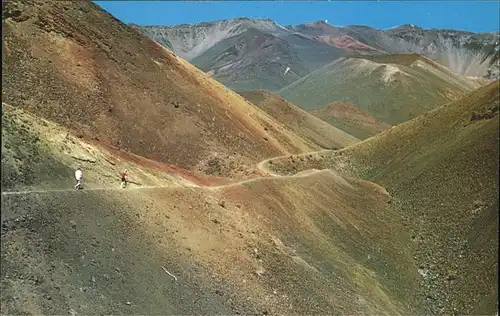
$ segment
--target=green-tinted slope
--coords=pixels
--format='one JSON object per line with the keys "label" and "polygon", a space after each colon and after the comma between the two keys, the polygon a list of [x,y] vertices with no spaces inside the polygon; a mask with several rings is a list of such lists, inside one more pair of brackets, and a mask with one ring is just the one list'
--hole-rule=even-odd
{"label": "green-tinted slope", "polygon": [[[250,28],[241,34],[225,39],[210,48],[205,52],[191,61],[195,65],[204,71],[209,73],[219,81],[231,89],[239,91],[251,91],[261,89],[269,91],[276,91],[290,84],[301,77],[339,57],[347,55],[343,50],[297,35],[289,35],[278,37]],[[287,68],[291,69],[285,74]]]}
{"label": "green-tinted slope", "polygon": [[423,57],[416,58],[415,54],[405,55],[371,57],[371,61],[367,57],[341,58],[317,70],[280,90],[280,95],[292,102],[304,108],[310,109],[319,107],[334,101],[348,101],[367,111],[372,115],[391,125],[398,124],[421,114],[438,106],[454,100],[477,87],[478,84],[455,75],[445,68]]}
{"label": "green-tinted slope", "polygon": [[72,179],[73,175],[73,170],[68,166],[55,159],[51,154],[49,144],[40,137],[40,134],[33,130],[33,123],[29,117],[23,117],[21,113],[12,111],[2,104],[2,142],[1,153],[2,157],[1,168],[1,179],[2,191],[7,190],[14,189],[25,186],[36,186],[48,181],[61,184],[65,183],[67,179]]}
{"label": "green-tinted slope", "polygon": [[[289,44],[278,38],[255,29],[249,29],[241,34],[226,39],[215,45],[198,57],[194,58],[191,62],[202,70],[209,73],[220,82],[232,89],[243,91],[261,89],[276,90],[287,85],[308,73],[308,69],[302,65],[297,55],[290,51]],[[284,76],[286,67],[292,67],[295,71]]]}
{"label": "green-tinted slope", "polygon": [[445,312],[458,311],[465,314],[493,314],[496,309],[496,301],[498,293],[498,225],[499,129],[498,112],[500,103],[499,82],[497,81],[476,91],[460,101],[439,108],[406,124],[394,128],[369,141],[350,148],[347,154],[361,166],[363,175],[389,188],[391,193],[399,199],[401,212],[407,218],[411,229],[419,241],[419,259],[431,275],[429,295],[436,299],[435,311],[439,312],[439,304],[445,308]]}
{"label": "green-tinted slope", "polygon": [[345,149],[329,154],[322,154],[323,158],[301,159],[294,158],[292,162],[283,160],[271,163],[275,171],[296,172],[304,169],[329,167],[356,175],[384,186],[393,198],[393,205],[404,220],[413,241],[409,246],[414,249],[414,257],[418,263],[422,286],[433,314],[459,314],[492,315],[497,311],[498,283],[498,257],[499,145],[499,121],[500,91],[499,80],[471,93],[458,101],[447,104],[414,119]]}

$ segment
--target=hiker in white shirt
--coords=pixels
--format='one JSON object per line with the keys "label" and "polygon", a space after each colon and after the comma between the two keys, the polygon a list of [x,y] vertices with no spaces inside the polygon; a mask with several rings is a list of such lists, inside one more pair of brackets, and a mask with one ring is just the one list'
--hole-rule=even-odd
{"label": "hiker in white shirt", "polygon": [[81,169],[82,168],[78,168],[75,172],[75,177],[77,182],[75,186],[75,189],[80,189],[82,188],[82,184],[81,182],[83,177],[83,173]]}

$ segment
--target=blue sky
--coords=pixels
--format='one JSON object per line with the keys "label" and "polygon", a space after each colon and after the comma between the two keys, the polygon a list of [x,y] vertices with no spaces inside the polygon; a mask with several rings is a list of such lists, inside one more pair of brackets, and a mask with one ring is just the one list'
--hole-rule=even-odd
{"label": "blue sky", "polygon": [[205,1],[93,1],[125,23],[133,23],[141,25],[165,25],[188,24],[240,17],[261,18],[269,18],[283,25],[294,25],[319,20],[328,20],[329,24],[338,26],[351,25],[366,25],[383,29],[403,24],[413,24],[426,28],[443,28],[467,30],[475,32],[490,32],[499,30],[499,23],[500,1],[411,1],[405,2],[387,1],[383,2],[369,1],[364,2],[358,1],[349,2],[345,1],[330,2],[308,1],[215,1],[211,2]]}

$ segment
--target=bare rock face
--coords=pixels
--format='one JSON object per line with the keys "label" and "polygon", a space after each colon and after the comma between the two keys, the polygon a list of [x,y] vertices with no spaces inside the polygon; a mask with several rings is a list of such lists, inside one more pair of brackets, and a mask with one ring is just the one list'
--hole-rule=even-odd
{"label": "bare rock face", "polygon": [[234,20],[225,20],[208,23],[202,23],[194,25],[189,25],[185,24],[176,26],[140,26],[134,25],[134,27],[163,45],[171,49],[181,57],[189,61],[202,54],[212,46],[223,40],[240,34],[250,27],[244,22],[252,20],[236,19]]}
{"label": "bare rock face", "polygon": [[392,38],[401,39],[415,46],[413,50],[417,52],[419,48],[422,53],[438,61],[457,73],[469,76],[484,76],[490,79],[498,79],[498,56],[500,44],[500,33],[476,33],[464,31],[440,29],[431,29],[427,30],[411,25],[404,25],[387,31]]}

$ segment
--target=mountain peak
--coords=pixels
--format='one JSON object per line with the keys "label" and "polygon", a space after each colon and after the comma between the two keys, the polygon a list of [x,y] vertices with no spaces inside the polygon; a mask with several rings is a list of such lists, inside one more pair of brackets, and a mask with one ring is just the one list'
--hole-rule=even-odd
{"label": "mountain peak", "polygon": [[[184,28],[209,27],[214,25],[225,24],[243,23],[248,22],[259,24],[260,23],[264,23],[268,24],[271,23],[276,24],[273,20],[266,18],[256,18],[240,17],[236,17],[238,18],[216,20],[214,21],[205,21],[194,23],[186,23],[174,25],[142,25],[139,27],[146,28],[154,28],[158,27],[175,28]],[[138,27],[140,26],[134,23],[128,23],[129,26],[134,26]]]}
{"label": "mountain peak", "polygon": [[313,21],[312,24],[319,25],[328,25],[327,21],[326,23],[327,20],[316,20],[318,21]]}
{"label": "mountain peak", "polygon": [[420,27],[413,24],[404,24],[399,26],[396,28],[415,29],[422,30],[424,29]]}
{"label": "mountain peak", "polygon": [[235,18],[234,20],[241,21],[245,21],[262,22],[275,22],[271,19],[267,18],[256,18],[242,17],[238,17],[240,18]]}
{"label": "mountain peak", "polygon": [[312,22],[304,23],[303,25],[311,27],[319,27],[330,26],[326,21],[328,20],[317,20]]}

